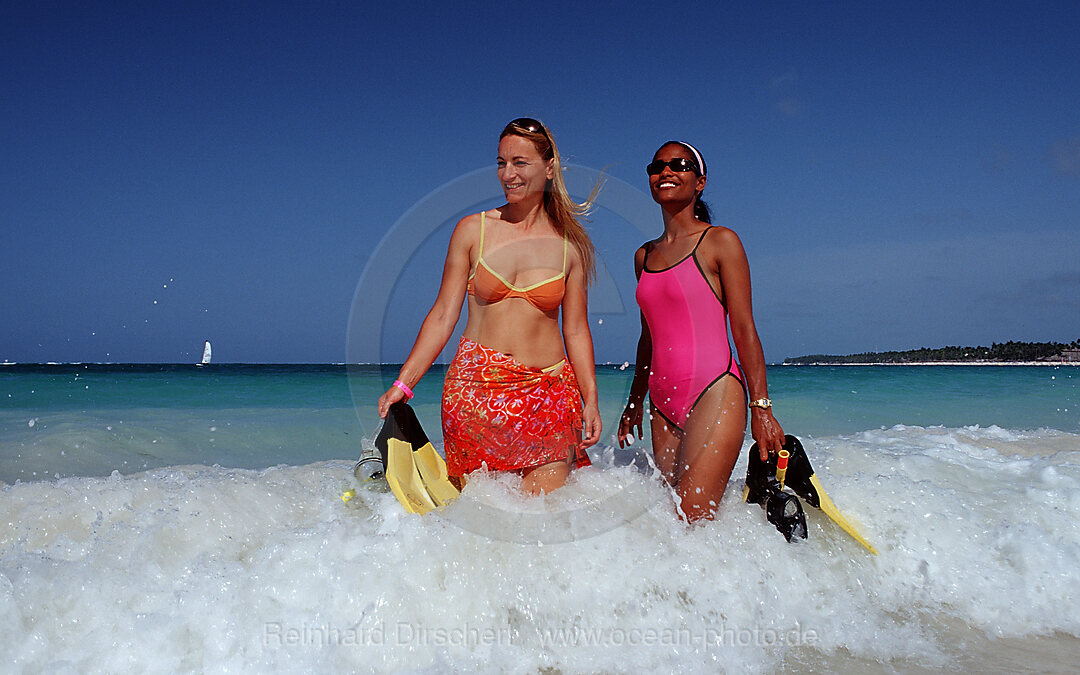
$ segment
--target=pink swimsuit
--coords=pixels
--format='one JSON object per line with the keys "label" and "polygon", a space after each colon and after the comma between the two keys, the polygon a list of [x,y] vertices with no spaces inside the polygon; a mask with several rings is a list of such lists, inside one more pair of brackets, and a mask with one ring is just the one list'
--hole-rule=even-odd
{"label": "pink swimsuit", "polygon": [[702,270],[696,256],[697,248],[711,227],[703,232],[693,251],[681,261],[663,270],[650,270],[647,266],[647,257],[651,246],[647,245],[644,264],[636,292],[636,298],[647,323],[652,341],[651,368],[649,380],[650,399],[653,407],[670,423],[682,431],[694,406],[707,389],[726,375],[734,376],[745,388],[745,383],[728,341],[726,310]]}

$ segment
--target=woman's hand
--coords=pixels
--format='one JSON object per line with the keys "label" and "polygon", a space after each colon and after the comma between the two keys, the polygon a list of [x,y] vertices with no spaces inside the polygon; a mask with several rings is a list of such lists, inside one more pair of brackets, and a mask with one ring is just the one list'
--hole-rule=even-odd
{"label": "woman's hand", "polygon": [[578,450],[584,450],[598,442],[602,429],[602,421],[599,413],[597,404],[585,404],[583,411],[583,438],[581,442],[578,446]]}
{"label": "woman's hand", "polygon": [[617,436],[620,448],[626,447],[628,443],[626,442],[627,436],[631,436],[636,439],[642,438],[643,434],[642,426],[643,422],[644,403],[643,400],[635,401],[631,399],[628,403],[621,417],[618,429]]}
{"label": "woman's hand", "polygon": [[405,393],[396,386],[392,386],[378,399],[378,410],[380,419],[387,416],[390,406],[393,404],[406,399]]}
{"label": "woman's hand", "polygon": [[751,430],[752,436],[757,443],[760,454],[760,459],[764,462],[768,460],[768,455],[778,453],[783,447],[785,436],[783,430],[773,414],[771,408],[761,408],[755,407],[751,409]]}

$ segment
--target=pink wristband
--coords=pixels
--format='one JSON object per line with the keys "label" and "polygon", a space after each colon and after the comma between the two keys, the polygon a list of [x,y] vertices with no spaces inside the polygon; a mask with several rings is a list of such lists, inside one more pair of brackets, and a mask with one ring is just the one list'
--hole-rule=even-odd
{"label": "pink wristband", "polygon": [[393,386],[398,388],[406,395],[406,399],[409,400],[413,398],[414,396],[412,389],[400,380],[394,380]]}

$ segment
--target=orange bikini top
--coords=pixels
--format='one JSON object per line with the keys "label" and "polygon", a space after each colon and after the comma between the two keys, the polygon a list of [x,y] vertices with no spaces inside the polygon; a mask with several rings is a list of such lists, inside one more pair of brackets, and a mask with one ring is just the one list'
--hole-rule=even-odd
{"label": "orange bikini top", "polygon": [[565,273],[567,241],[564,236],[563,272],[546,280],[521,288],[510,283],[489,267],[482,257],[485,226],[485,214],[481,212],[480,254],[475,268],[468,280],[467,293],[475,296],[479,299],[491,303],[510,297],[523,298],[542,311],[552,311],[560,306],[565,290]]}

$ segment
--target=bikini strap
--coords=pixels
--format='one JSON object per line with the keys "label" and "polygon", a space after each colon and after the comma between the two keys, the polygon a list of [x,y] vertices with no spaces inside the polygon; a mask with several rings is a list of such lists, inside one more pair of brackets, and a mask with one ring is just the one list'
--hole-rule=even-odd
{"label": "bikini strap", "polygon": [[482,260],[482,256],[485,227],[485,211],[480,211],[481,224],[480,243],[480,247],[476,263],[471,270],[468,279],[469,284],[471,284],[472,280],[476,273],[478,267]]}
{"label": "bikini strap", "polygon": [[562,271],[565,276],[568,244],[568,239],[564,234],[564,251],[562,267]]}
{"label": "bikini strap", "polygon": [[480,247],[478,257],[478,262],[482,257],[485,228],[485,211],[480,211],[481,222]]}

